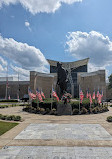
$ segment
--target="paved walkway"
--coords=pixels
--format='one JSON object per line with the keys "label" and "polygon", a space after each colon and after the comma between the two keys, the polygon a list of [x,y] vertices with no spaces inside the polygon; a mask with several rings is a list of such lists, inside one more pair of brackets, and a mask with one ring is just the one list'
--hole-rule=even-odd
{"label": "paved walkway", "polygon": [[[15,155],[23,153],[22,152],[23,150],[28,149],[25,151],[28,151],[29,147],[33,149],[34,148],[37,153],[40,149],[43,149],[45,148],[49,150],[49,152],[55,152],[56,151],[58,156],[56,158],[56,154],[47,157],[55,159],[62,159],[63,155],[61,154],[66,153],[69,157],[70,155],[74,150],[74,158],[87,158],[88,151],[92,150],[91,151],[92,156],[90,157],[89,155],[89,158],[99,158],[103,159],[102,155],[104,150],[104,148],[107,155],[108,153],[107,157],[112,159],[112,154],[109,153],[110,150],[112,146],[112,123],[108,123],[106,120],[107,116],[108,116],[112,115],[112,108],[108,108],[110,109],[110,111],[105,113],[99,114],[87,115],[65,116],[55,116],[45,115],[31,114],[22,111],[22,107],[12,107],[10,108],[0,109],[0,114],[20,115],[24,121],[0,137],[0,148],[3,148],[5,146],[9,146],[8,148],[0,150],[0,155],[6,154],[7,157],[6,151],[7,152],[9,152],[10,148],[12,153],[17,147],[14,146],[19,146],[18,148],[18,152],[16,151]],[[76,155],[75,151],[77,151],[81,152],[80,156]],[[101,150],[101,154],[97,154],[99,149]],[[73,155],[72,158],[68,157],[65,155],[67,159],[73,159]],[[82,149],[86,154],[81,155],[82,153]],[[66,147],[64,152],[63,151],[63,147]],[[25,132],[26,130],[27,134],[25,135],[24,131]],[[45,154],[44,157],[39,157],[42,159],[45,157]],[[33,129],[31,128],[33,125]],[[10,157],[10,153],[8,154]],[[104,156],[105,158],[106,159],[106,156]],[[79,149],[77,147],[78,145]],[[1,156],[0,159],[2,159]],[[55,129],[56,131],[53,130]],[[38,134],[37,132],[38,129]],[[35,147],[30,147],[33,146]],[[52,150],[53,147],[53,151]]]}

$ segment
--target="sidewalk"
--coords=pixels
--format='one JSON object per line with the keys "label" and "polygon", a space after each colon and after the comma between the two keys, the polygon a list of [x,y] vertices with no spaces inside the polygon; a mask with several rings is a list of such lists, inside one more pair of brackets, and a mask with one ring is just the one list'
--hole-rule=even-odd
{"label": "sidewalk", "polygon": [[[70,132],[71,134],[73,133],[69,130],[73,130],[72,126],[78,126],[78,125],[82,127],[83,126],[83,132],[85,128],[85,133],[87,130],[87,134],[84,135],[86,135],[90,134],[89,138],[92,135],[88,126],[90,126],[87,124],[92,124],[95,125],[96,123],[99,128],[100,126],[105,129],[105,133],[107,132],[108,135],[108,132],[111,137],[112,135],[112,123],[107,123],[106,118],[111,115],[112,115],[112,108],[108,108],[111,110],[108,112],[99,114],[85,115],[64,116],[57,116],[32,114],[25,112],[21,111],[23,107],[13,107],[9,108],[1,109],[0,112],[2,114],[16,115],[20,115],[24,121],[9,131],[4,134],[0,137],[0,148],[2,148],[5,146],[48,146],[69,147],[75,147],[73,146],[84,147],[86,146],[91,147],[112,147],[112,140],[101,139],[99,140],[94,138],[94,139],[85,140],[80,138],[81,131],[80,130],[78,135],[78,129],[76,132],[78,136],[79,134],[79,139],[71,138],[67,137],[59,138],[59,136],[55,137],[57,135],[52,136],[53,130],[55,125],[58,126],[62,125],[62,127],[61,126],[59,130],[58,127],[56,131],[63,132],[61,136],[66,135],[65,131],[63,131],[63,129]],[[33,123],[34,127],[34,130],[40,124],[46,124],[45,128],[46,127],[50,125],[49,124],[53,126],[47,130],[46,129],[42,129],[42,134],[40,138],[38,137],[39,133],[40,132],[36,130],[38,139],[33,138],[34,132],[32,128],[32,134],[31,132],[32,137],[30,138],[29,139],[29,135],[27,135],[28,139],[23,138],[22,140],[20,133],[26,131],[29,127],[31,123],[31,126]],[[51,136],[48,140],[47,137],[46,135],[46,139],[44,139],[45,135],[43,137],[43,135],[45,131],[46,131],[52,132]],[[94,129],[94,134],[99,135],[97,131],[95,130]],[[82,125],[86,123],[87,129]],[[20,134],[20,140],[19,138],[17,139],[18,134],[19,136]],[[66,124],[69,126],[67,129]],[[103,132],[99,132],[102,134],[103,136]],[[64,129],[63,127],[64,125],[65,127]],[[14,147],[11,148],[14,149]]]}

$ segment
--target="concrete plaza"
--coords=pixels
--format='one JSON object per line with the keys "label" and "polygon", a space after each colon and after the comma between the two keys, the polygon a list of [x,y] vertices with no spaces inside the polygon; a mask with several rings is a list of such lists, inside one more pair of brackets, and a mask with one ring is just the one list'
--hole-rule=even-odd
{"label": "concrete plaza", "polygon": [[31,114],[22,111],[22,107],[13,107],[11,108],[1,109],[1,114],[10,114],[21,115],[23,121],[18,125],[0,137],[0,159],[25,159],[29,158],[36,159],[108,159],[112,159],[112,123],[108,123],[106,120],[107,116],[112,115],[112,108],[108,108],[111,110],[105,113],[99,114],[87,115],[65,116],[57,116],[43,115]]}

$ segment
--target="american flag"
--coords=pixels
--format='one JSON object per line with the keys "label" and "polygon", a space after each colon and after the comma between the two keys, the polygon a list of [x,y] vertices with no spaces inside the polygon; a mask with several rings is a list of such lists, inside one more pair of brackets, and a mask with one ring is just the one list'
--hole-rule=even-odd
{"label": "american flag", "polygon": [[92,104],[92,98],[90,92],[89,95],[90,104]]}
{"label": "american flag", "polygon": [[28,93],[31,99],[36,99],[36,95],[33,93],[32,92],[30,88],[28,89]]}
{"label": "american flag", "polygon": [[100,94],[99,93],[98,100],[99,105],[100,104],[102,99],[102,95]]}
{"label": "american flag", "polygon": [[80,103],[82,103],[84,96],[83,92],[82,91],[81,89],[80,94]]}
{"label": "american flag", "polygon": [[95,92],[94,90],[92,97],[92,99],[95,99]]}
{"label": "american flag", "polygon": [[54,98],[55,96],[58,102],[59,100],[59,98],[53,88],[52,89],[52,95]]}
{"label": "american flag", "polygon": [[42,90],[41,91],[41,95],[45,100],[45,96]]}
{"label": "american flag", "polygon": [[103,98],[103,91],[102,89],[101,95]]}
{"label": "american flag", "polygon": [[42,101],[43,103],[43,100],[40,92],[37,87],[36,91],[36,95],[41,103]]}
{"label": "american flag", "polygon": [[87,90],[86,98],[89,98],[89,95]]}
{"label": "american flag", "polygon": [[100,92],[99,94],[99,90],[98,89],[96,96],[98,99]]}
{"label": "american flag", "polygon": [[8,100],[10,100],[10,94],[8,97]]}

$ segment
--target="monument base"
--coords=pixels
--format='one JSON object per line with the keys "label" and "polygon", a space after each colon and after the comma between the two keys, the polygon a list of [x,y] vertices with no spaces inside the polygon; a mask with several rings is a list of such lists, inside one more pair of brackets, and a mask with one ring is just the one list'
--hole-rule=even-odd
{"label": "monument base", "polygon": [[57,115],[72,115],[72,108],[70,104],[58,104],[57,107]]}

